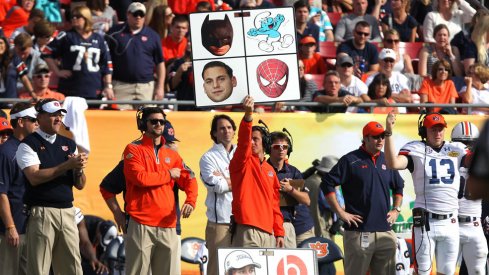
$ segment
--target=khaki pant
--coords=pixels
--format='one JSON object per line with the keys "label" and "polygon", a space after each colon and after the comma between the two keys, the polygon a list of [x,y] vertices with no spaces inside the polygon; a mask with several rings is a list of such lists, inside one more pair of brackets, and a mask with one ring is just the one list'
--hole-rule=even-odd
{"label": "khaki pant", "polygon": [[150,270],[152,274],[159,274],[178,275],[176,263],[181,260],[178,251],[178,244],[179,240],[176,232],[176,228],[163,228],[144,225],[138,223],[130,218],[127,232],[125,248],[126,250],[126,275],[147,274]]}
{"label": "khaki pant", "polygon": [[295,229],[292,223],[290,222],[285,222],[284,221],[283,226],[285,232],[284,241],[284,247],[287,248],[297,248],[296,238]]}
{"label": "khaki pant", "polygon": [[305,232],[301,234],[296,236],[296,241],[298,247],[304,240],[314,237],[315,237],[314,231],[314,227],[312,227],[312,228]]}
{"label": "khaki pant", "polygon": [[362,241],[361,237],[364,232],[350,231],[345,231],[343,243],[345,255],[344,260],[344,265],[345,275],[366,274],[370,267],[370,274],[379,274],[392,275],[396,274],[395,264],[396,262],[396,253],[397,239],[393,231],[381,232],[370,232],[368,238],[368,245],[362,248]]}
{"label": "khaki pant", "polygon": [[[154,91],[154,81],[146,83],[127,83],[120,81],[113,80],[113,86],[114,94],[117,100],[152,100]],[[121,109],[137,109],[137,105],[124,104],[120,104],[117,106]],[[148,107],[153,105],[144,104],[144,106]]]}
{"label": "khaki pant", "polygon": [[53,270],[55,275],[61,274],[82,275],[81,260],[79,246],[79,235],[77,226],[75,222],[75,212],[74,208],[67,208],[63,209],[47,207],[32,207],[30,216],[28,217],[26,236],[27,248],[27,274],[32,275],[42,275],[49,274],[49,270],[52,264]]}
{"label": "khaki pant", "polygon": [[208,221],[207,224],[205,234],[206,245],[209,254],[208,258],[207,269],[207,274],[218,274],[218,256],[217,249],[222,248],[231,247],[231,235],[229,231],[229,224],[219,224]]}
{"label": "khaki pant", "polygon": [[19,245],[16,247],[9,245],[7,239],[5,235],[0,235],[0,274],[24,275],[27,274],[26,268],[27,262],[27,253],[26,246],[25,235],[21,234],[23,235],[19,235]]}
{"label": "khaki pant", "polygon": [[232,245],[234,247],[250,247],[269,248],[273,248],[275,241],[274,236],[258,228],[249,225],[237,224],[236,226],[236,230],[233,236]]}

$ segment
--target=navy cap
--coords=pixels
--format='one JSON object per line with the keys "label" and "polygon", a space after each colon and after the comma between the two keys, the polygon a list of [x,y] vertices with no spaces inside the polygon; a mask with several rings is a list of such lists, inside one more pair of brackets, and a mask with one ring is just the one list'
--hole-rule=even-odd
{"label": "navy cap", "polygon": [[179,140],[175,138],[175,131],[171,123],[167,120],[165,124],[165,129],[164,127],[163,135],[167,143],[172,143]]}

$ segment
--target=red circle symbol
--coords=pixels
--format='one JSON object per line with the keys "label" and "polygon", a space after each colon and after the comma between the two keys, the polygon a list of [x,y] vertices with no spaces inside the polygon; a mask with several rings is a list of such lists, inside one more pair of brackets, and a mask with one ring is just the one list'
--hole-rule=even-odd
{"label": "red circle symbol", "polygon": [[277,267],[277,275],[307,275],[307,268],[304,262],[298,257],[294,255],[288,255],[280,260]]}

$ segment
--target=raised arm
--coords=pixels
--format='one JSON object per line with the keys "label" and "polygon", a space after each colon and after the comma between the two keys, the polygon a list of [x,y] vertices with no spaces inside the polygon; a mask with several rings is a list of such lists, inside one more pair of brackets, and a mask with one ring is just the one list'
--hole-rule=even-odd
{"label": "raised arm", "polygon": [[385,146],[384,148],[387,166],[391,169],[400,170],[406,169],[408,164],[408,160],[406,156],[400,155],[396,155],[395,152],[394,143],[392,137],[394,126],[396,119],[396,115],[391,111],[387,116],[386,120],[385,141]]}

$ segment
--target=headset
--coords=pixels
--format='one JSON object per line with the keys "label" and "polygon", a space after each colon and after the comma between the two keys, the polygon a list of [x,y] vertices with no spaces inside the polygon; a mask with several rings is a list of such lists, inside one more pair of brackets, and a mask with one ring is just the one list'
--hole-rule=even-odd
{"label": "headset", "polygon": [[289,146],[287,153],[287,156],[290,157],[290,155],[293,151],[293,140],[292,136],[288,130],[285,127],[281,130],[288,135],[290,143]]}
{"label": "headset", "polygon": [[252,127],[252,131],[254,131],[256,130],[260,132],[262,136],[262,144],[264,148],[264,151],[266,154],[270,154],[271,150],[271,139],[269,129],[267,125],[260,119],[258,122],[264,126],[262,126],[256,125]]}
{"label": "headset", "polygon": [[427,116],[434,115],[438,115],[442,116],[443,115],[437,112],[432,112],[428,113],[424,110],[422,110],[419,117],[418,122],[418,135],[422,138],[420,139],[425,140],[427,137],[427,130],[425,126],[424,127],[424,122]]}
{"label": "headset", "polygon": [[136,114],[137,129],[141,131],[141,132],[146,131],[147,131],[147,120],[145,117],[149,116],[145,114],[149,109],[153,109],[156,108],[160,109],[161,113],[162,114],[163,114],[165,121],[166,119],[166,115],[163,110],[157,107],[146,107],[140,106],[137,111]]}

